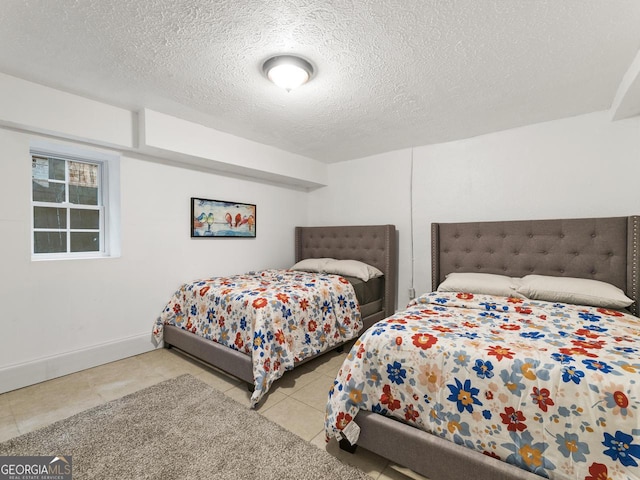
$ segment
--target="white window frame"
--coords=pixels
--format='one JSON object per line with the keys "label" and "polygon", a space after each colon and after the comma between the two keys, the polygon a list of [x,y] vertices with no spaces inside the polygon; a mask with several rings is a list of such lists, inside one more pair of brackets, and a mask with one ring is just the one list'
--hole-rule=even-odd
{"label": "white window frame", "polygon": [[[62,160],[94,164],[98,164],[98,206],[85,206],[81,204],[69,204],[68,199],[69,188],[68,166],[65,170],[65,181],[48,180],[52,183],[66,183],[66,195],[65,202],[59,203],[33,201],[33,188],[30,189],[31,200],[30,217],[31,257],[33,261],[46,260],[84,259],[120,257],[120,156],[116,154],[100,151],[89,150],[74,146],[58,144],[37,140],[33,140],[30,146],[30,163],[34,155],[55,158]],[[67,215],[66,227],[67,231],[67,251],[70,244],[70,210],[84,208],[101,210],[100,233],[100,251],[80,252],[34,253],[34,232],[48,230],[34,227],[34,207],[50,207],[58,205],[66,209]],[[32,186],[32,173],[30,180]]]}

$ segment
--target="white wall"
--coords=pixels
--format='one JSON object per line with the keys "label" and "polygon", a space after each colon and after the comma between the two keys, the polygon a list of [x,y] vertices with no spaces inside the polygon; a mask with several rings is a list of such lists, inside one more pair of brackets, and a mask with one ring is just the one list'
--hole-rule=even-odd
{"label": "white wall", "polygon": [[[415,288],[418,293],[430,290],[430,223],[436,222],[477,221],[610,216],[640,214],[640,116],[611,123],[608,111],[538,124],[449,143],[414,148],[413,203]],[[329,186],[309,194],[310,222],[326,224],[347,222],[358,223],[395,223],[399,231],[400,258],[399,271],[399,308],[407,302],[411,276],[409,225],[411,219],[408,196],[410,151],[402,150],[378,156],[330,165]]]}
{"label": "white wall", "polygon": [[[252,269],[286,267],[293,262],[293,226],[298,225],[360,224],[395,224],[399,234],[399,309],[406,305],[414,271],[416,292],[430,290],[429,226],[431,222],[621,215],[640,214],[640,116],[611,123],[607,112],[554,121],[450,143],[396,151],[332,165],[325,170],[308,159],[313,179],[300,171],[287,187],[269,183],[270,174],[291,157],[284,151],[280,159],[269,146],[264,152],[254,143],[246,148],[268,159],[262,182],[171,165],[168,158],[147,158],[136,153],[135,140],[128,132],[135,123],[135,115],[78,100],[62,103],[71,110],[91,109],[105,121],[125,124],[126,128],[113,127],[118,134],[114,139],[95,121],[84,131],[79,110],[58,132],[54,117],[36,126],[37,111],[24,118],[19,108],[9,101],[10,94],[0,95],[0,103],[14,108],[0,116],[0,237],[0,294],[2,333],[0,337],[0,392],[151,349],[150,332],[152,323],[174,290],[186,279],[235,273]],[[30,176],[29,141],[41,133],[47,133],[51,142],[80,138],[84,148],[113,147],[125,152],[121,162],[122,258],[33,262],[30,258]],[[190,196],[257,203],[257,239],[192,240],[187,233]],[[36,87],[40,106],[59,97],[44,87],[18,84],[25,95]],[[327,177],[329,186],[307,193],[298,188],[306,183],[324,184]],[[233,153],[241,140],[235,138],[228,158],[218,158],[220,162],[234,163]],[[0,83],[14,80],[0,76]]]}
{"label": "white wall", "polygon": [[[150,333],[153,322],[172,293],[185,281],[201,277],[231,274],[255,269],[287,267],[294,262],[294,226],[307,224],[307,196],[303,188],[326,185],[327,166],[314,160],[154,112],[143,115],[0,73],[0,225],[0,295],[2,330],[0,334],[0,392],[19,387],[152,349]],[[121,162],[122,257],[92,260],[30,261],[30,209],[31,181],[29,145],[39,135],[46,135],[49,142],[78,142],[85,149],[107,148],[124,155]],[[190,239],[188,228],[191,196],[257,204],[257,239]]]}
{"label": "white wall", "polygon": [[407,293],[411,280],[411,236],[410,213],[411,197],[410,192],[411,150],[401,150],[351,161],[329,165],[329,186],[309,193],[309,225],[355,225],[394,224],[398,233],[399,293],[398,308],[403,308],[409,299]]}
{"label": "white wall", "polygon": [[[125,156],[121,160],[122,257],[88,260],[30,261],[30,222],[31,166],[28,143],[35,135],[0,129],[0,177],[3,181],[0,190],[0,233],[3,247],[0,251],[0,295],[2,332],[0,336],[0,391],[17,387],[141,352],[152,348],[150,332],[154,321],[174,291],[186,280],[242,272],[254,269],[287,267],[294,262],[294,225],[307,225],[307,194],[299,189],[281,187],[147,161]],[[189,235],[190,200],[192,196],[257,204],[257,239],[191,239]]]}

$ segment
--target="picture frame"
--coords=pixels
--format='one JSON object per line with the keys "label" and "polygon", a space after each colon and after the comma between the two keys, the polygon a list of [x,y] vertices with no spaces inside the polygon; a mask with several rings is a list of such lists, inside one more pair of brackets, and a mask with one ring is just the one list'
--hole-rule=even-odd
{"label": "picture frame", "polygon": [[256,238],[256,204],[251,204],[191,197],[191,208],[190,237],[195,238]]}

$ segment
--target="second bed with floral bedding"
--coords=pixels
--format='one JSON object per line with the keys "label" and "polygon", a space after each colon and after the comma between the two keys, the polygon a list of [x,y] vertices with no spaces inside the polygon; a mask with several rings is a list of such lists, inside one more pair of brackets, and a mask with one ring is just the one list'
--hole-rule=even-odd
{"label": "second bed with floral bedding", "polygon": [[353,338],[361,331],[362,323],[359,308],[353,288],[346,279],[340,276],[284,270],[267,270],[248,274],[206,279],[184,284],[172,297],[157,320],[153,332],[157,341],[161,341],[165,324],[176,326],[204,338],[251,356],[253,360],[254,391],[251,398],[252,407],[256,405],[275,380],[294,367],[294,364]]}
{"label": "second bed with floral bedding", "polygon": [[640,320],[630,314],[608,309],[478,294],[434,292],[419,297],[406,310],[376,324],[357,341],[338,374],[327,406],[326,435],[340,437],[360,409],[387,415],[443,438],[543,476],[553,478],[640,478]]}

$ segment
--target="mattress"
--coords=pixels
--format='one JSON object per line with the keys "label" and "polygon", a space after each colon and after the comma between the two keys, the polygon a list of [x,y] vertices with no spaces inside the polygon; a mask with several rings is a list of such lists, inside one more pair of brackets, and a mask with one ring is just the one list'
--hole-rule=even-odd
{"label": "mattress", "polygon": [[347,276],[343,276],[343,278],[347,279],[354,288],[356,297],[360,305],[363,305],[374,302],[383,298],[384,290],[384,277],[376,277],[366,281],[364,281],[356,277]]}
{"label": "mattress", "polygon": [[384,276],[372,278],[366,282],[356,277],[346,276],[342,276],[352,285],[360,307],[360,312],[363,319],[375,313],[380,312],[383,308],[383,300],[385,284]]}

